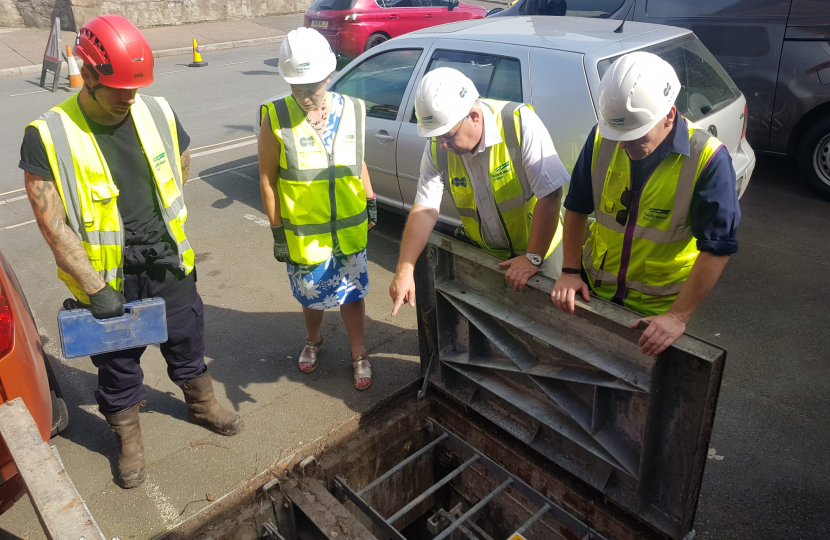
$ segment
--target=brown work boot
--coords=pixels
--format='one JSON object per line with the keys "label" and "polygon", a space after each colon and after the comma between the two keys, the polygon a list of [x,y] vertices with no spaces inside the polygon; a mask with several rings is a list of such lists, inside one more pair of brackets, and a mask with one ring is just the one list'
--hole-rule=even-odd
{"label": "brown work boot", "polygon": [[222,435],[232,436],[240,432],[243,426],[243,421],[240,415],[226,410],[219,404],[214,395],[212,380],[210,373],[206,373],[181,385],[188,408],[188,420],[193,423],[203,425]]}
{"label": "brown work boot", "polygon": [[129,489],[137,487],[145,481],[145,468],[144,451],[139,420],[139,403],[132,407],[116,414],[110,415],[104,415],[115,434],[118,442],[118,459],[117,463],[118,475],[114,480],[116,484],[125,489]]}

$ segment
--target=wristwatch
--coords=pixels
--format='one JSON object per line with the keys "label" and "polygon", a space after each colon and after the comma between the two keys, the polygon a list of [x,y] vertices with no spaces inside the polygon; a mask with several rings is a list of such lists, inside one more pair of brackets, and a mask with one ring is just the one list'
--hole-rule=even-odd
{"label": "wristwatch", "polygon": [[531,262],[534,266],[539,267],[542,265],[543,261],[544,260],[542,256],[537,254],[531,253],[527,252],[529,253],[525,253],[526,258]]}

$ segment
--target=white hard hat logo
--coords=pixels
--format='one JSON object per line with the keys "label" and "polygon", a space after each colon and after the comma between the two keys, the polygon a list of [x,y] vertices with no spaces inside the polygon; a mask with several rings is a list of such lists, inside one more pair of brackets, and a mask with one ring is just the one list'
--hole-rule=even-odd
{"label": "white hard hat logo", "polygon": [[609,119],[608,121],[609,125],[616,127],[623,126],[625,123],[625,118],[617,118],[613,119]]}
{"label": "white hard hat logo", "polygon": [[459,93],[459,95],[462,99],[463,98],[466,96],[467,92],[466,88],[462,88]]}
{"label": "white hard hat logo", "polygon": [[671,86],[670,83],[667,83],[666,87],[663,92],[664,96],[668,96],[671,90]]}

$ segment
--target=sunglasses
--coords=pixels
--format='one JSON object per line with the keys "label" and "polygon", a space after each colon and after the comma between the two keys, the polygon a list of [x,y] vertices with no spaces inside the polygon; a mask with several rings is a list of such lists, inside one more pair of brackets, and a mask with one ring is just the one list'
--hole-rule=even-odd
{"label": "sunglasses", "polygon": [[630,190],[627,187],[621,195],[620,202],[625,208],[618,211],[616,215],[616,222],[622,226],[626,225],[629,215],[632,195]]}
{"label": "sunglasses", "polygon": [[460,132],[467,117],[465,117],[461,122],[459,127],[454,134],[450,135],[444,135],[436,137],[431,137],[430,140],[437,144],[445,144],[449,146],[454,144],[454,142],[460,133]]}

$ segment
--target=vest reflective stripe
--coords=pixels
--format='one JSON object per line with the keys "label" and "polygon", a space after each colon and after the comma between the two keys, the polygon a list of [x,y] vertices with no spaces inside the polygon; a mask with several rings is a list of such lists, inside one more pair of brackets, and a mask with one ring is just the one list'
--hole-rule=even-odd
{"label": "vest reflective stripe", "polygon": [[[523,163],[521,148],[521,110],[525,107],[532,109],[531,105],[490,100],[481,100],[493,109],[503,142],[486,148],[483,156],[490,166],[489,179],[502,227],[508,240],[508,249],[501,249],[488,246],[481,231],[481,218],[476,206],[472,182],[461,157],[438,148],[437,144],[431,143],[431,150],[434,163],[439,171],[446,189],[452,195],[454,203],[469,238],[478,244],[486,251],[502,258],[511,258],[518,252],[526,251],[532,224],[532,216],[536,203],[536,198],[531,189]],[[550,256],[563,237],[561,223],[545,256]],[[463,179],[462,185],[454,185],[457,178]]]}
{"label": "vest reflective stripe", "polygon": [[[100,151],[77,101],[77,96],[73,96],[30,124],[38,130],[45,147],[66,212],[68,224],[79,237],[93,267],[111,287],[121,290],[123,277],[123,250],[125,242],[123,224],[117,205],[119,192],[113,181],[109,168]],[[193,270],[194,254],[184,234],[183,226],[187,216],[181,188],[181,168],[174,114],[164,99],[138,95],[131,111],[138,135],[155,180],[157,198],[170,236],[176,241],[181,268],[186,274]],[[88,303],[88,297],[79,284],[68,274],[58,268],[58,275],[79,300]]]}
{"label": "vest reflective stripe", "polygon": [[[183,254],[181,264],[182,269],[189,273],[195,263],[195,255],[184,233],[183,225],[187,218],[187,214],[183,194],[183,187],[181,173],[180,150],[176,133],[175,118],[168,104],[164,101],[152,98],[143,100],[155,126],[163,126],[167,125],[169,129],[157,129],[166,156],[175,158],[175,166],[171,167],[175,184],[175,189],[171,189],[165,183],[164,188],[156,190],[157,200],[164,216],[164,220],[170,235],[177,243],[179,253]],[[141,141],[145,148],[154,141]],[[143,115],[144,111],[139,108],[136,112]]]}
{"label": "vest reflective stripe", "polygon": [[332,155],[328,154],[320,137],[305,119],[305,114],[291,96],[271,103],[260,109],[261,119],[268,115],[274,133],[281,143],[279,182],[280,210],[292,261],[302,264],[316,264],[324,262],[330,257],[336,238],[341,250],[346,254],[362,251],[366,246],[368,227],[365,193],[361,179],[364,155],[364,138],[365,106],[362,101],[345,96],[343,110],[333,144]]}
{"label": "vest reflective stripe", "polygon": [[626,226],[616,222],[616,214],[625,208],[620,201],[623,191],[631,187],[630,162],[616,142],[604,139],[596,132],[592,159],[592,181],[596,221],[591,227],[591,234],[583,250],[583,264],[594,292],[604,299],[619,298],[629,308],[647,315],[655,315],[667,311],[681,290],[698,255],[690,220],[690,206],[697,180],[722,143],[693,124],[688,124],[690,143],[690,155],[671,154],[661,162],[644,185],[638,198],[633,196]]}

